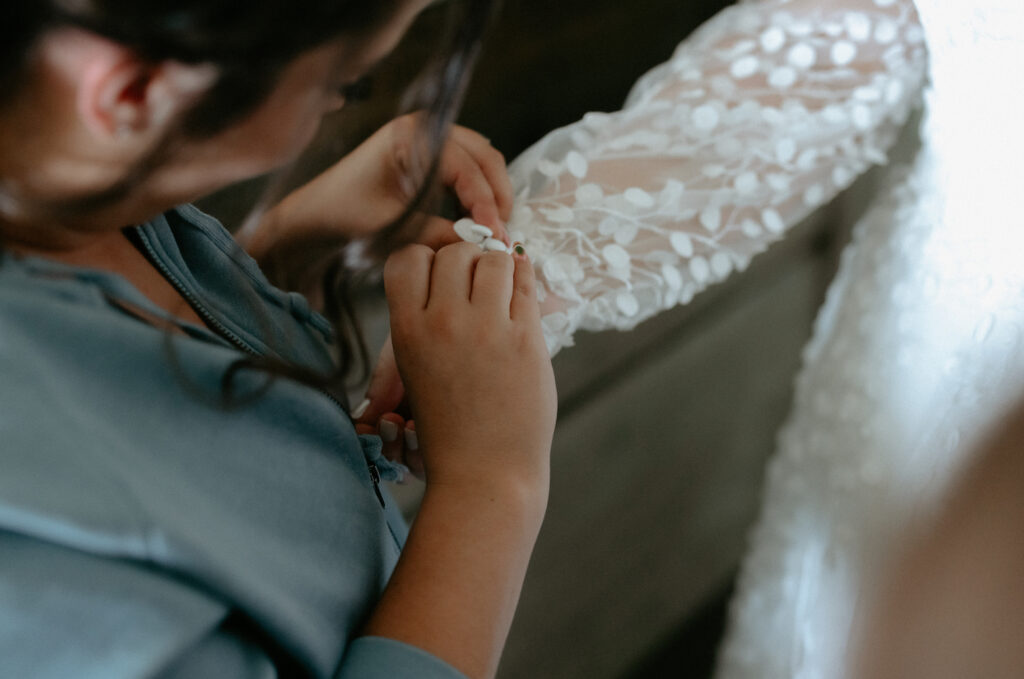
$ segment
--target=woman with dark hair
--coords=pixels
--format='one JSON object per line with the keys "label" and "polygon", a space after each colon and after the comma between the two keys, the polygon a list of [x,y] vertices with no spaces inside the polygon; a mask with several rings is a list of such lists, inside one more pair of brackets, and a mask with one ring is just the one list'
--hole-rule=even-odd
{"label": "woman with dark hair", "polygon": [[220,224],[185,204],[221,186],[286,164],[306,145],[322,115],[343,104],[345,91],[394,45],[426,3],[420,0],[386,2],[43,0],[5,5],[0,20],[0,82],[0,374],[0,675],[32,677],[448,677],[493,675],[545,506],[555,393],[528,259],[461,243],[445,246],[437,228],[411,237],[401,228],[436,174],[456,194],[466,211],[501,235],[512,203],[502,159],[481,137],[459,127],[444,139],[487,12],[486,3],[467,3],[426,91],[429,111],[391,124],[245,234],[248,247],[263,258],[333,231],[338,243],[389,224],[376,244],[429,240],[397,249],[385,267],[397,359],[416,419],[430,489],[409,535],[380,481],[402,472],[384,457],[379,437],[358,435],[331,379],[351,358],[332,344],[341,339],[301,296],[275,289]]}

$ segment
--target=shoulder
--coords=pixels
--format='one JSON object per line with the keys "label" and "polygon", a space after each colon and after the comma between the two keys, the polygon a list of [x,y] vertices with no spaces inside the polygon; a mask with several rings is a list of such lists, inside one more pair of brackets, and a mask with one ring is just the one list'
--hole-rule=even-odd
{"label": "shoulder", "polygon": [[154,255],[169,275],[176,278],[235,333],[255,339],[257,344],[291,362],[326,371],[333,369],[333,362],[323,349],[334,343],[333,327],[325,318],[314,310],[302,294],[280,290],[268,280],[254,259],[247,254],[230,233],[218,220],[190,205],[182,205],[141,227],[138,231],[152,247]]}

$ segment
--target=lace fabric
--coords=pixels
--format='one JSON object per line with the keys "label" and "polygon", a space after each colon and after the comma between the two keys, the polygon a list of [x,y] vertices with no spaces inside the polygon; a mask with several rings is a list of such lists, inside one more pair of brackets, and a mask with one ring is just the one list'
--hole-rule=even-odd
{"label": "lace fabric", "polygon": [[639,79],[620,112],[587,114],[581,121],[550,133],[509,166],[518,203],[508,227],[511,237],[524,243],[539,272],[545,335],[551,353],[570,345],[576,330],[629,329],[658,312],[690,301],[698,292],[738,270],[816,208],[822,206],[871,166],[887,162],[886,152],[919,99],[927,64],[922,31],[910,0],[763,0],[727,8],[682,43],[670,60]]}

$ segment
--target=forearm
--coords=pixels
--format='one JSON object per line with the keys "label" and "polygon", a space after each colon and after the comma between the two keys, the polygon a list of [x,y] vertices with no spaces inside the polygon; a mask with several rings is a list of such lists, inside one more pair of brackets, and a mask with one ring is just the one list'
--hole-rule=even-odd
{"label": "forearm", "polygon": [[473,679],[494,676],[514,614],[531,553],[539,530],[547,500],[547,483],[518,486],[478,486],[466,492],[449,487],[429,487],[403,553],[380,602],[365,629],[367,635],[387,637],[416,646],[441,658]]}

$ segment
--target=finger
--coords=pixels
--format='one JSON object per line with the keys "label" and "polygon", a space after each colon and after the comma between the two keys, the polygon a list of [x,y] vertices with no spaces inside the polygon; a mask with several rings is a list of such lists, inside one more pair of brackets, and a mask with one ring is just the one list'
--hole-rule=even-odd
{"label": "finger", "polygon": [[361,423],[357,423],[354,428],[357,434],[366,435],[373,435],[377,434],[377,429],[373,425]]}
{"label": "finger", "polygon": [[467,151],[465,147],[457,143],[450,143],[445,148],[441,161],[440,171],[443,184],[451,188],[460,203],[470,214],[474,220],[504,234],[504,226],[500,216],[495,194],[487,175],[472,154]]}
{"label": "finger", "polygon": [[382,454],[389,460],[404,463],[405,453],[405,423],[402,417],[394,413],[390,413],[379,419],[376,424],[356,423],[354,428],[357,434],[364,435],[375,435],[380,437],[382,441]]}
{"label": "finger", "polygon": [[392,319],[401,319],[411,311],[425,309],[430,292],[431,271],[435,252],[424,245],[412,244],[401,249],[389,256],[384,267],[383,278],[390,311]]}
{"label": "finger", "polygon": [[390,461],[403,463],[404,451],[404,430],[405,422],[402,417],[394,413],[388,413],[381,417],[378,423],[377,431],[382,441],[382,454]]}
{"label": "finger", "polygon": [[510,308],[513,286],[513,274],[515,267],[514,259],[504,252],[487,252],[480,257],[475,268],[473,279],[473,287],[471,295],[471,303],[493,308],[499,314],[506,319],[510,317]]}
{"label": "finger", "polygon": [[536,291],[536,280],[532,264],[526,254],[514,254],[513,258],[515,265],[512,297],[510,305],[510,315],[513,320],[531,320],[539,324],[540,315]]}
{"label": "finger", "polygon": [[364,401],[354,413],[357,422],[366,423],[375,423],[383,414],[395,411],[404,397],[405,392],[395,358],[391,336],[389,334],[381,350],[369,382]]}
{"label": "finger", "polygon": [[478,246],[472,243],[460,242],[444,247],[435,254],[431,276],[429,306],[454,301],[469,301],[472,287],[473,267],[482,254]]}
{"label": "finger", "polygon": [[454,230],[452,221],[441,217],[429,216],[421,218],[424,220],[424,225],[416,239],[416,242],[427,246],[435,250],[438,250],[446,245],[459,242],[461,240]]}
{"label": "finger", "polygon": [[451,139],[461,145],[474,157],[491,186],[498,210],[499,216],[503,221],[508,221],[511,217],[514,195],[512,184],[507,170],[507,166],[504,156],[492,146],[489,140],[479,133],[464,127],[457,126],[453,129]]}
{"label": "finger", "polygon": [[405,465],[409,468],[411,473],[420,480],[425,480],[425,468],[422,454],[419,449],[419,445],[414,420],[408,420],[405,425]]}

